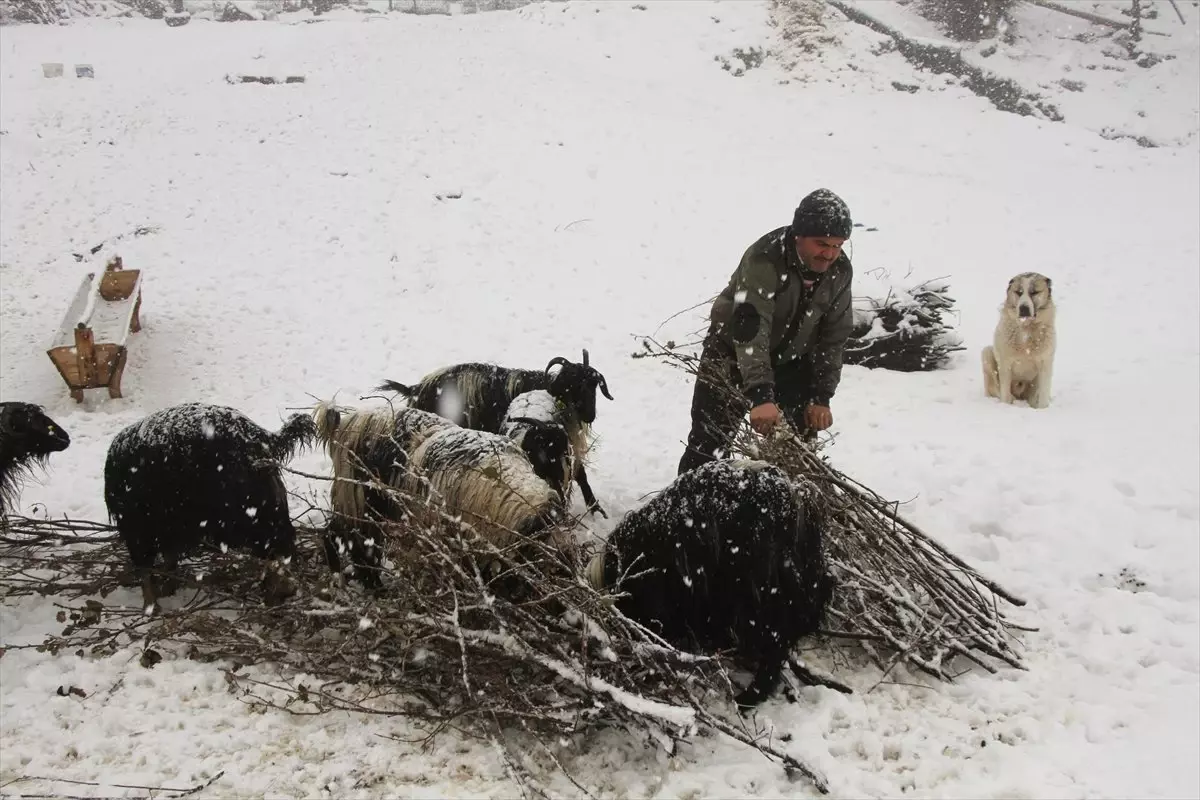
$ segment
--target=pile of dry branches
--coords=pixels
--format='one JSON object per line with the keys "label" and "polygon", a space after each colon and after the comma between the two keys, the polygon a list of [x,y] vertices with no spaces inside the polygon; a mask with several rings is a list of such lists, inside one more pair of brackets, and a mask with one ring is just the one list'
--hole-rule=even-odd
{"label": "pile of dry branches", "polygon": [[854,311],[854,327],[845,346],[843,359],[845,364],[907,372],[935,370],[944,366],[952,352],[964,350],[959,340],[943,321],[943,314],[953,307],[954,301],[948,294],[949,286],[942,281],[927,281],[907,290],[890,290],[884,299],[866,298],[857,299]]}
{"label": "pile of dry branches", "polygon": [[[794,477],[803,477],[820,488],[830,527],[826,539],[827,556],[838,584],[830,610],[831,628],[822,632],[833,639],[854,640],[886,674],[902,661],[939,679],[950,680],[957,674],[953,663],[961,656],[995,674],[995,661],[1024,670],[1012,632],[1032,629],[1010,622],[999,608],[999,599],[1020,607],[1025,602],[985,577],[899,514],[897,505],[837,470],[819,455],[820,441],[783,429],[768,437],[757,436],[744,423],[732,447],[738,454],[772,463]],[[700,358],[646,339],[642,341],[646,352],[696,376]],[[738,394],[738,388],[727,383],[721,390]]]}
{"label": "pile of dry branches", "polygon": [[[0,599],[29,594],[66,596],[59,618],[66,629],[48,637],[38,650],[106,655],[128,647],[141,648],[143,667],[173,656],[226,663],[227,682],[248,701],[304,715],[340,710],[407,716],[432,737],[449,728],[490,742],[526,794],[546,795],[545,777],[558,769],[586,794],[563,761],[586,733],[602,727],[617,727],[651,739],[668,749],[699,734],[728,736],[781,763],[790,776],[808,778],[822,793],[828,790],[823,777],[781,750],[734,709],[734,687],[722,659],[680,651],[617,612],[610,597],[591,589],[574,560],[587,558],[587,548],[561,550],[543,541],[519,538],[510,550],[500,551],[462,522],[440,513],[437,524],[389,526],[383,534],[388,563],[382,590],[372,594],[342,583],[323,562],[320,530],[300,528],[299,556],[289,568],[296,593],[274,607],[264,603],[261,561],[236,553],[206,552],[181,568],[186,583],[154,618],[144,614],[134,592],[113,592],[136,581],[127,575],[124,548],[103,525],[12,518],[0,543]],[[429,508],[410,508],[412,519],[429,518]]]}

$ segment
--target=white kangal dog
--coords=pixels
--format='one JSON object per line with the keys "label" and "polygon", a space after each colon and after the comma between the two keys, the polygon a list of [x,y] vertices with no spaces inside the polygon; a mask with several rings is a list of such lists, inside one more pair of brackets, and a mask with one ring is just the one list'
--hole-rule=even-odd
{"label": "white kangal dog", "polygon": [[1056,346],[1055,321],[1055,307],[1052,296],[1052,281],[1046,276],[1033,272],[1024,272],[1013,277],[1008,284],[1006,297],[994,335],[993,345],[982,349],[982,362],[986,394],[1010,404],[1019,399],[1027,401],[1031,408],[1045,408],[1050,404],[1053,364]]}

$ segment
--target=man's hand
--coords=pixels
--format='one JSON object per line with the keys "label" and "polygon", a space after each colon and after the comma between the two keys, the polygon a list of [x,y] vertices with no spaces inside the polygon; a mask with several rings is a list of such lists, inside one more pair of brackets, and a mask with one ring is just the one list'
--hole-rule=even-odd
{"label": "man's hand", "polygon": [[833,419],[831,411],[829,407],[824,405],[811,404],[805,410],[805,420],[808,427],[819,432],[832,426]]}
{"label": "man's hand", "polygon": [[764,435],[768,434],[782,419],[782,415],[778,406],[773,401],[753,407],[750,412],[750,425],[757,432]]}

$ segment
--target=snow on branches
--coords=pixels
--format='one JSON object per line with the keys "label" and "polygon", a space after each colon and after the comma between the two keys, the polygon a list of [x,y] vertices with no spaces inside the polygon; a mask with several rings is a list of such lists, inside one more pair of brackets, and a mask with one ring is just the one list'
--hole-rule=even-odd
{"label": "snow on branches", "polygon": [[854,298],[854,327],[845,345],[843,364],[907,372],[928,371],[944,367],[948,363],[950,353],[964,349],[958,336],[943,322],[943,314],[953,309],[954,299],[948,295],[949,285],[942,280],[930,280],[907,289],[889,286],[884,297],[870,296]]}

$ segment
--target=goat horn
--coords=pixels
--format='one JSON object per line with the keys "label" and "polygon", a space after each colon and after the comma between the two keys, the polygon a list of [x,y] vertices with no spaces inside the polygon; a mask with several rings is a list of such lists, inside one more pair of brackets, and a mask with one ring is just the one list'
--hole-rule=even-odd
{"label": "goat horn", "polygon": [[583,348],[582,353],[582,363],[586,368],[589,364],[589,356],[587,348]]}
{"label": "goat horn", "polygon": [[597,376],[600,390],[605,397],[611,401],[613,398],[609,392],[606,381],[603,375],[597,371],[593,369],[594,374]]}
{"label": "goat horn", "polygon": [[553,366],[558,365],[565,365],[569,363],[568,360],[560,356],[552,359],[544,370],[548,373]]}

